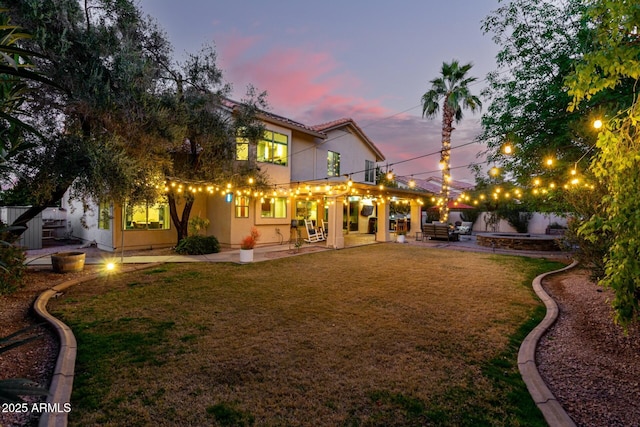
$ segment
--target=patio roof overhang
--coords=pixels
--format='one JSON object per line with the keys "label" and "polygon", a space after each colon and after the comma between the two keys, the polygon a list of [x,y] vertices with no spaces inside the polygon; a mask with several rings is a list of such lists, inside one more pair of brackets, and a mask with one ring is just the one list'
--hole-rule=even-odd
{"label": "patio roof overhang", "polygon": [[317,180],[312,182],[299,182],[291,183],[289,191],[292,196],[301,197],[317,198],[322,197],[359,197],[376,201],[382,200],[387,201],[414,201],[421,204],[425,203],[433,197],[433,193],[410,189],[396,188],[370,184],[353,182],[348,181],[319,183]]}

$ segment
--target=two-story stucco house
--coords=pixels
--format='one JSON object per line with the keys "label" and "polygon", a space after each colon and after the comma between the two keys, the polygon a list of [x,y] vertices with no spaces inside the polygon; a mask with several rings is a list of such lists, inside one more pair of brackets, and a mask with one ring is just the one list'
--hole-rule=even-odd
{"label": "two-story stucco house", "polygon": [[[257,147],[256,158],[261,171],[266,173],[272,188],[259,194],[235,189],[208,192],[199,190],[190,216],[209,219],[210,224],[204,234],[216,236],[222,246],[236,248],[253,227],[257,227],[261,235],[259,245],[285,243],[297,232],[306,237],[305,228],[293,229],[293,225],[304,226],[304,220],[311,220],[316,227],[324,225],[326,245],[335,248],[344,247],[344,233],[370,233],[373,239],[384,241],[390,240],[388,221],[390,203],[396,203],[401,199],[412,205],[412,214],[420,218],[420,195],[413,191],[398,189],[387,189],[376,186],[376,165],[386,159],[382,153],[353,120],[343,119],[316,126],[309,126],[269,112],[258,114],[267,129]],[[95,243],[104,250],[136,249],[170,247],[176,244],[176,232],[170,220],[168,205],[161,200],[154,204],[143,206],[120,206],[102,203],[83,217],[82,209],[71,207],[65,198],[63,207],[67,208],[67,217],[73,236]],[[236,145],[236,161],[248,160],[246,144],[240,139]]]}

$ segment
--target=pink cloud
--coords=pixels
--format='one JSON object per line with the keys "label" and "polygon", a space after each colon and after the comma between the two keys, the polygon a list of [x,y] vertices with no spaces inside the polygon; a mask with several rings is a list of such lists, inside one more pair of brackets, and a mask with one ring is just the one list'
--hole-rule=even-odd
{"label": "pink cloud", "polygon": [[[226,78],[233,83],[236,98],[241,98],[247,85],[251,84],[260,90],[266,90],[272,111],[309,125],[319,124],[345,117],[354,118],[370,139],[383,151],[389,164],[402,162],[392,167],[396,173],[424,178],[439,175],[438,167],[441,138],[441,125],[439,120],[425,120],[420,115],[420,108],[400,114],[385,107],[379,99],[366,99],[359,91],[363,90],[363,84],[357,77],[342,69],[342,65],[328,52],[290,47],[261,51],[261,37],[242,37],[233,34],[224,44],[218,46],[221,62]],[[457,127],[452,140],[453,147],[471,141],[480,130],[473,117],[468,117]],[[452,167],[463,166],[480,161],[475,155],[483,148],[475,144],[452,151]],[[455,179],[463,179],[473,182],[472,173],[466,167],[454,169],[451,173]]]}
{"label": "pink cloud", "polygon": [[234,35],[219,47],[221,62],[226,78],[233,82],[236,97],[241,96],[248,83],[268,92],[268,101],[275,112],[309,124],[314,124],[343,117],[378,117],[391,113],[377,100],[367,100],[357,93],[362,87],[362,82],[356,77],[341,69],[341,65],[329,52],[317,51],[295,47],[278,48],[264,52],[260,50],[260,37],[240,37]]}

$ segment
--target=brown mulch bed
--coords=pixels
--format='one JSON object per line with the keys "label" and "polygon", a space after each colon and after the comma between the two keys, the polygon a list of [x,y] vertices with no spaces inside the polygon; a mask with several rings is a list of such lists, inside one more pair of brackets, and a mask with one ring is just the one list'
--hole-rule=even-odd
{"label": "brown mulch bed", "polygon": [[626,334],[620,327],[614,324],[610,301],[613,297],[611,291],[603,289],[588,279],[588,271],[578,269],[546,278],[543,282],[543,287],[558,304],[560,311],[559,319],[542,339],[537,350],[537,360],[541,375],[555,396],[578,426],[640,426],[640,330],[637,326],[630,328]]}
{"label": "brown mulch bed", "polygon": [[[75,273],[67,273],[63,275],[53,272],[50,266],[29,267],[25,286],[11,295],[0,295],[0,336],[4,337],[23,328],[41,323],[40,319],[36,318],[32,308],[34,302],[39,294],[56,285],[72,279],[93,274],[96,268],[92,266],[86,266],[83,272]],[[48,387],[56,361],[59,347],[57,336],[45,325],[35,327],[31,334],[41,336],[37,340],[11,350],[0,355],[0,379],[13,378],[26,378],[34,381],[44,387]],[[0,426],[13,426],[36,425],[39,417],[36,413],[6,413],[0,412]],[[42,397],[26,397],[27,402],[36,402],[45,401]]]}

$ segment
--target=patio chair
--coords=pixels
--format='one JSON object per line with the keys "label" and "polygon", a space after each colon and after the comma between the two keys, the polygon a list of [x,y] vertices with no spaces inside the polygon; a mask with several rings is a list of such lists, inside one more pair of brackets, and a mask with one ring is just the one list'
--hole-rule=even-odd
{"label": "patio chair", "polygon": [[320,231],[316,229],[312,221],[310,220],[305,220],[305,227],[307,231],[308,237],[307,239],[303,239],[308,243],[313,243],[325,240],[324,236]]}
{"label": "patio chair", "polygon": [[328,234],[328,228],[327,223],[323,220],[321,220],[321,225],[320,229],[325,239],[327,238]]}

